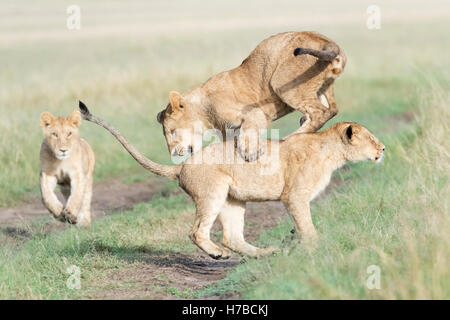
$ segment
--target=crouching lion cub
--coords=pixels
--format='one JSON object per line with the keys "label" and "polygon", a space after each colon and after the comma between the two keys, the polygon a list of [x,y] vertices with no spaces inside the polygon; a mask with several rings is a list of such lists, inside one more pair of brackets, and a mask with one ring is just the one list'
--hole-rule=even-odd
{"label": "crouching lion cub", "polygon": [[[195,244],[213,258],[227,258],[231,255],[228,249],[251,256],[257,256],[269,253],[275,248],[260,249],[246,242],[243,235],[245,206],[246,201],[282,200],[292,218],[303,240],[312,240],[316,239],[316,231],[312,223],[309,202],[327,186],[333,171],[349,161],[353,162],[366,160],[381,161],[385,147],[369,130],[354,122],[341,122],[322,132],[293,135],[283,141],[267,141],[267,152],[255,162],[245,162],[237,155],[232,141],[209,145],[193,155],[186,163],[173,166],[157,164],[146,158],[114,128],[102,120],[90,114],[87,108],[80,101],[80,108],[85,119],[102,126],[112,133],[132,156],[145,168],[157,174],[178,180],[180,185],[192,198],[196,205],[196,217],[190,237]],[[220,248],[210,240],[210,229],[218,216],[223,226],[223,245],[228,248]]]}
{"label": "crouching lion cub", "polygon": [[[78,128],[81,122],[81,116],[79,111],[75,110],[69,117],[55,117],[49,112],[41,113],[40,120],[44,135],[44,139],[41,146],[40,157],[41,172],[40,173],[40,184],[42,199],[44,204],[56,219],[81,226],[89,226],[91,221],[91,213],[90,209],[92,193],[93,175],[95,160],[94,152],[88,143],[83,139],[79,137]],[[59,185],[62,193],[66,200],[65,206],[59,201],[54,192],[57,183]]]}

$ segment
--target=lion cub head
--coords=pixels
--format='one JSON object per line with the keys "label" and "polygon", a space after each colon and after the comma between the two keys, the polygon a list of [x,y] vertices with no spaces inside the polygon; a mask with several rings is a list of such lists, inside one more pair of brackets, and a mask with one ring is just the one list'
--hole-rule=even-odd
{"label": "lion cub head", "polygon": [[178,92],[172,91],[169,96],[170,102],[164,111],[159,112],[157,119],[162,125],[167,144],[169,151],[172,156],[184,156],[195,152],[201,149],[201,136],[205,126],[195,111],[196,109],[193,105],[192,101],[186,101]]}
{"label": "lion cub head", "polygon": [[345,156],[347,160],[352,162],[368,160],[377,162],[381,162],[384,154],[385,146],[366,128],[354,122],[344,122],[339,124],[342,138],[345,146]]}
{"label": "lion cub head", "polygon": [[60,160],[64,160],[69,158],[74,144],[79,139],[78,128],[81,122],[81,115],[79,111],[75,109],[70,116],[66,118],[62,117],[54,117],[50,112],[43,112],[40,117],[40,123],[43,129],[44,136],[45,140],[56,158]]}

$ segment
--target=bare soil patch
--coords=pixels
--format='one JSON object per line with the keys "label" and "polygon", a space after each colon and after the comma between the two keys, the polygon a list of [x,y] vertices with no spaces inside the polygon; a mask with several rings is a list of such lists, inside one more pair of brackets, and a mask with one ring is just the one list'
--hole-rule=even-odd
{"label": "bare soil patch", "polygon": [[[117,178],[101,182],[94,185],[92,205],[93,216],[98,218],[115,212],[132,208],[135,204],[143,202],[150,201],[155,194],[163,192],[166,184],[165,179],[158,177],[150,177],[146,182],[136,182],[129,184],[124,183],[121,179]],[[19,206],[8,208],[0,208],[0,227],[7,227],[8,230],[12,230],[25,222],[38,218],[51,215],[42,203],[40,199],[33,199]],[[61,193],[57,191],[58,198],[63,199]],[[55,225],[64,226],[62,223],[55,221]]]}

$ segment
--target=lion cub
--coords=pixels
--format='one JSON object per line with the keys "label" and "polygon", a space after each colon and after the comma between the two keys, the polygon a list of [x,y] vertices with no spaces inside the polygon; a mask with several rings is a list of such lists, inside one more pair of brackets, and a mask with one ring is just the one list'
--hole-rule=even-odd
{"label": "lion cub", "polygon": [[[315,228],[312,222],[309,202],[328,185],[333,171],[350,161],[354,162],[368,160],[379,162],[383,156],[385,147],[368,129],[354,122],[341,122],[322,132],[295,134],[283,141],[267,140],[267,152],[255,162],[244,162],[239,160],[232,141],[208,145],[199,152],[194,153],[185,163],[173,166],[158,164],[145,157],[114,128],[102,120],[91,114],[84,104],[80,101],[80,108],[85,119],[102,126],[112,133],[132,156],[145,168],[157,174],[178,180],[180,185],[191,197],[196,205],[196,217],[190,237],[195,244],[213,258],[227,258],[231,255],[228,248],[236,252],[252,256],[259,256],[272,252],[272,248],[259,249],[243,240],[245,205],[247,201],[259,201],[282,200],[303,240],[313,240],[317,237]],[[222,243],[226,248],[221,248],[210,240],[210,229],[218,216],[223,226],[223,238]]]}
{"label": "lion cub", "polygon": [[[83,139],[79,137],[78,128],[81,122],[81,116],[79,111],[75,110],[69,117],[54,117],[51,113],[47,112],[42,113],[40,117],[40,122],[43,129],[44,138],[40,152],[40,164],[41,168],[40,177],[40,184],[42,199],[44,204],[56,219],[86,227],[90,226],[91,220],[91,212],[90,207],[92,194],[93,174],[95,162],[94,152],[88,143]],[[59,185],[62,193],[66,200],[65,206],[59,201],[54,192],[57,183]]]}

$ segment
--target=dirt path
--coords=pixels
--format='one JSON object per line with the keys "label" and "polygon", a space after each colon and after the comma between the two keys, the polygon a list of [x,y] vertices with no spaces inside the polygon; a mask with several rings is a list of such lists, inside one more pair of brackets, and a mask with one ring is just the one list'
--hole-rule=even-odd
{"label": "dirt path", "polygon": [[[151,200],[155,194],[163,191],[167,180],[159,177],[150,177],[146,182],[135,182],[128,185],[118,178],[98,183],[94,185],[92,205],[94,217],[100,217],[122,210],[130,209],[135,204]],[[17,226],[25,222],[29,222],[39,217],[50,216],[49,212],[43,205],[40,199],[33,199],[17,207],[5,208],[0,208],[0,227],[10,227]],[[62,199],[62,195],[58,192],[58,198]],[[64,226],[64,224],[56,223],[56,225]]]}

